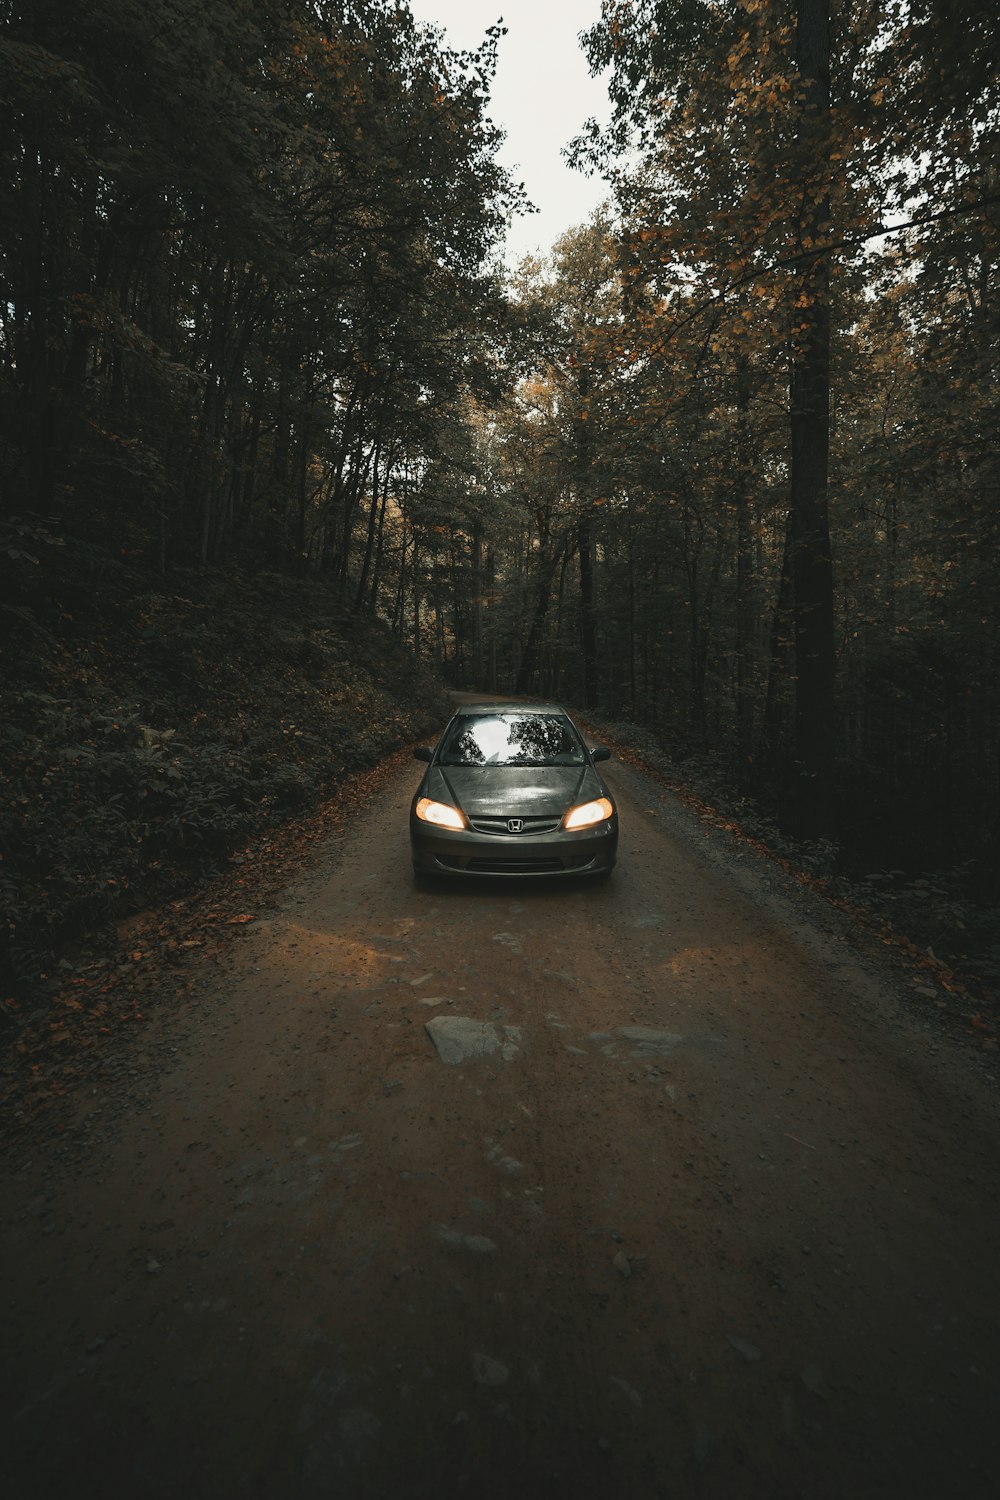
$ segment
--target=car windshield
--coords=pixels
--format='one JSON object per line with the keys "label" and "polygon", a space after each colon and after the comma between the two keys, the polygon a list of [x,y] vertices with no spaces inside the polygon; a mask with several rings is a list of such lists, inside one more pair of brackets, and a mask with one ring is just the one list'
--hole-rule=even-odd
{"label": "car windshield", "polygon": [[441,764],[477,766],[573,765],[584,764],[583,746],[569,721],[560,715],[535,715],[499,714],[494,716],[461,716],[451,726],[439,757]]}

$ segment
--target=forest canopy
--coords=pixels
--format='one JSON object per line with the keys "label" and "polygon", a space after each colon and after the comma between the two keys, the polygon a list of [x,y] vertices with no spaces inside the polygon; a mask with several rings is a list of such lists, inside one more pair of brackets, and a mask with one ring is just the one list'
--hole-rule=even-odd
{"label": "forest canopy", "polygon": [[[259,3],[255,0],[100,0],[83,7],[60,0],[4,5],[1,59],[5,166],[2,217],[2,479],[4,515],[78,538],[120,537],[136,549],[156,549],[159,566],[268,558],[333,572],[347,587],[352,522],[364,495],[380,494],[406,453],[433,449],[440,409],[493,375],[473,323],[500,330],[502,311],[492,253],[519,192],[495,162],[498,134],[485,113],[498,29],[472,54],[449,52],[402,7],[376,0]],[[365,596],[371,578],[350,580]]]}

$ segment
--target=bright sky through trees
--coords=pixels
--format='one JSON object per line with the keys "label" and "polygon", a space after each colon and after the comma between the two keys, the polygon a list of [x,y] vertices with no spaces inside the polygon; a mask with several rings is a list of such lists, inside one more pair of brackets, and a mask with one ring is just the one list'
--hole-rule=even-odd
{"label": "bright sky through trees", "polygon": [[508,33],[501,41],[490,115],[508,134],[500,159],[522,182],[539,213],[517,218],[508,234],[507,259],[513,265],[526,253],[546,252],[566,229],[584,221],[608,193],[603,180],[569,168],[560,152],[590,116],[606,119],[609,104],[603,82],[590,76],[578,35],[600,17],[600,0],[410,0],[410,8],[418,21],[435,23],[446,29],[448,43],[459,50],[479,45],[487,28],[502,19]]}

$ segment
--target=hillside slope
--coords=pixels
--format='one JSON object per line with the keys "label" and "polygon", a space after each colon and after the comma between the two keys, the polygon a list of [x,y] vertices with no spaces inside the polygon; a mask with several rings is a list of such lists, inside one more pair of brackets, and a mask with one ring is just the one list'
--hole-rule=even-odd
{"label": "hillside slope", "polygon": [[3,997],[43,994],[54,966],[68,951],[102,940],[120,920],[218,870],[263,827],[273,825],[440,721],[445,708],[440,687],[380,624],[356,619],[332,600],[328,585],[277,575],[175,573],[166,581],[125,567],[98,550],[49,546],[33,557],[8,551],[3,560],[6,627],[0,653],[3,681],[0,751],[7,791],[0,813],[0,904],[4,913],[0,978]]}

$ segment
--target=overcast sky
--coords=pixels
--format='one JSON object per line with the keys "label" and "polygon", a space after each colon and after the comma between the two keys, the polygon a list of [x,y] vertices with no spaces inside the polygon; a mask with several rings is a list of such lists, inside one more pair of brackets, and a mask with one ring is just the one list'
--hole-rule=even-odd
{"label": "overcast sky", "polygon": [[500,40],[491,111],[492,119],[506,131],[507,139],[499,158],[524,186],[539,213],[516,219],[508,235],[507,261],[513,265],[526,253],[546,254],[565,229],[585,221],[608,193],[603,180],[570,169],[559,153],[590,116],[607,119],[608,103],[604,83],[591,77],[577,37],[600,16],[600,0],[408,0],[417,20],[436,23],[445,29],[449,45],[461,50],[479,45],[487,28],[502,18],[508,34]]}

